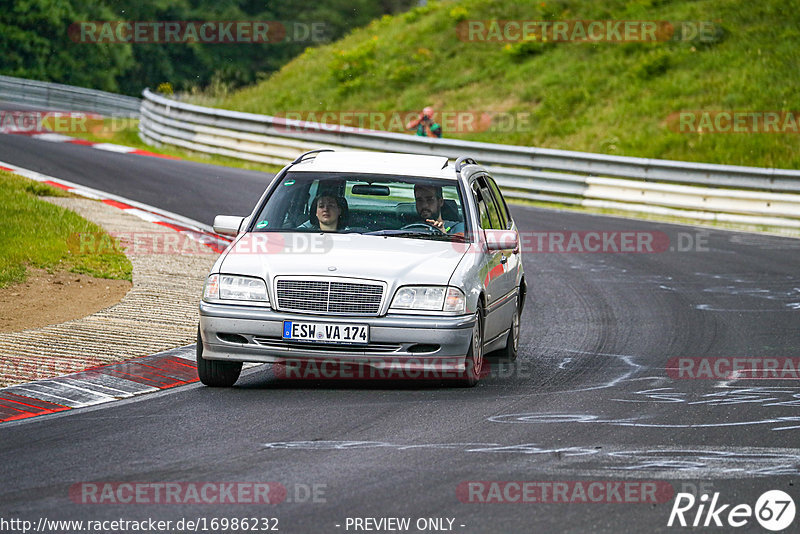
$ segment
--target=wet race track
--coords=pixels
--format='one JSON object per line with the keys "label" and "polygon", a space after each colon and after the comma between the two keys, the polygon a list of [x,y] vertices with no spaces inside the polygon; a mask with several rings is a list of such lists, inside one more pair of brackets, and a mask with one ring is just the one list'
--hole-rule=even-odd
{"label": "wet race track", "polygon": [[[210,520],[259,519],[257,531],[316,532],[394,531],[408,519],[408,531],[503,532],[574,532],[683,531],[679,519],[713,526],[718,519],[729,530],[729,511],[739,503],[763,511],[790,512],[774,495],[758,501],[766,490],[781,490],[799,499],[800,437],[800,240],[513,206],[514,216],[523,233],[523,258],[528,285],[519,359],[513,364],[493,361],[489,375],[474,389],[458,389],[445,382],[424,383],[390,380],[286,380],[264,365],[246,370],[234,389],[214,389],[192,384],[124,401],[0,426],[3,485],[0,489],[1,515],[32,520],[153,520],[196,522],[214,532]],[[0,136],[0,160],[147,203],[209,224],[216,213],[247,214],[269,178],[259,173],[126,155],[5,135]],[[598,233],[594,245],[632,231],[654,236],[658,251],[586,251],[586,232]],[[741,532],[765,532],[755,516],[740,515]],[[123,483],[138,483],[149,499],[124,502],[131,494]],[[217,499],[187,498],[203,484]],[[711,498],[722,511],[709,517]]]}

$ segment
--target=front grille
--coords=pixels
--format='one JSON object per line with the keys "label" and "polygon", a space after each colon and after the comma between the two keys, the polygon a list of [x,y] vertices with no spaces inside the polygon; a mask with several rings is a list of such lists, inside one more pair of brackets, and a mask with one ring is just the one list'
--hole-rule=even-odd
{"label": "front grille", "polygon": [[378,315],[383,294],[383,286],[378,284],[357,283],[336,281],[280,279],[277,282],[277,305],[279,310],[286,311],[339,314]]}

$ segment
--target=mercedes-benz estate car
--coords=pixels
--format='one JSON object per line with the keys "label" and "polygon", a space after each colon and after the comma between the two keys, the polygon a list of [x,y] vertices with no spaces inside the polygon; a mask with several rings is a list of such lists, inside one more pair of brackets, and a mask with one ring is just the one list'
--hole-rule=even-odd
{"label": "mercedes-benz estate car", "polygon": [[285,370],[287,366],[354,365],[376,371],[372,377],[452,379],[472,387],[489,368],[483,356],[491,351],[508,360],[516,359],[526,285],[519,249],[519,234],[500,190],[485,168],[465,156],[453,163],[444,157],[387,153],[318,150],[301,155],[274,177],[248,217],[216,216],[214,231],[236,237],[211,268],[203,291],[197,345],[197,369],[201,382],[210,386],[232,386],[238,379],[243,362],[274,363]]}

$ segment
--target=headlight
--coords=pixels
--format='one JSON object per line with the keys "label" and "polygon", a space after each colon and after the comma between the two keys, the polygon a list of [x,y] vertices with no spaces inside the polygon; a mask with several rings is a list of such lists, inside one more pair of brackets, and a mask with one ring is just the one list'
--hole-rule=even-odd
{"label": "headlight", "polygon": [[208,277],[205,285],[203,298],[206,300],[224,300],[237,301],[241,303],[263,304],[268,305],[269,301],[267,293],[266,284],[262,279],[249,277],[219,274],[213,274]]}
{"label": "headlight", "polygon": [[466,299],[463,292],[459,289],[454,287],[434,286],[407,286],[399,289],[396,293],[391,305],[393,309],[430,311],[463,312],[466,308]]}

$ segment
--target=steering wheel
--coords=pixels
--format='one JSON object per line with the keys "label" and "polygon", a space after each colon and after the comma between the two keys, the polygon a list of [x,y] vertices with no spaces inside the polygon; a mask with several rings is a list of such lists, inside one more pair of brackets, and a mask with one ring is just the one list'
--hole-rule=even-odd
{"label": "steering wheel", "polygon": [[404,226],[399,229],[402,230],[413,230],[417,229],[422,230],[426,230],[430,233],[433,234],[437,232],[444,234],[444,231],[430,224],[423,222],[416,222]]}

